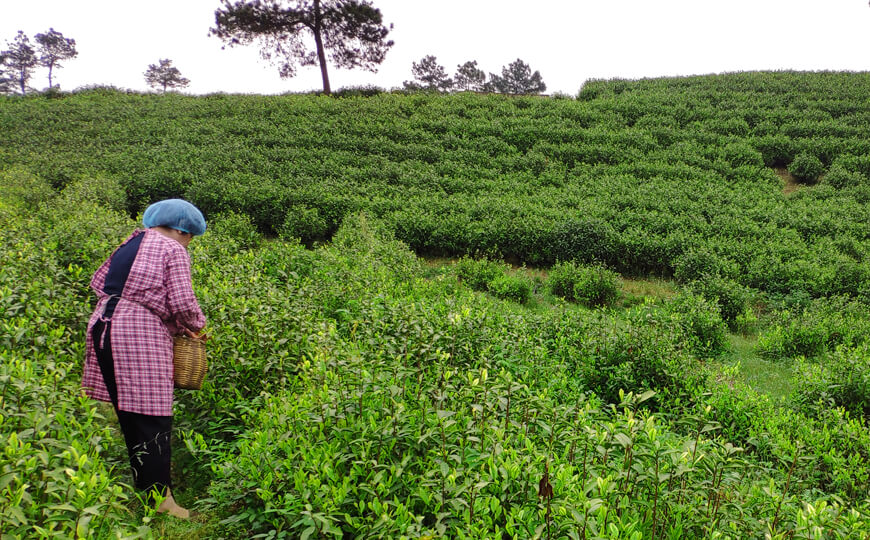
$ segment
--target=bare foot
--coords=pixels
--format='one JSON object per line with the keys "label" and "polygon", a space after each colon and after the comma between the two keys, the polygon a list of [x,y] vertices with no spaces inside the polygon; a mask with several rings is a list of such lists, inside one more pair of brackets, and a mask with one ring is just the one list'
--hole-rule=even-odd
{"label": "bare foot", "polygon": [[157,513],[168,513],[168,514],[181,519],[188,519],[190,516],[190,512],[176,503],[171,493],[171,490],[167,489],[167,495],[157,508]]}

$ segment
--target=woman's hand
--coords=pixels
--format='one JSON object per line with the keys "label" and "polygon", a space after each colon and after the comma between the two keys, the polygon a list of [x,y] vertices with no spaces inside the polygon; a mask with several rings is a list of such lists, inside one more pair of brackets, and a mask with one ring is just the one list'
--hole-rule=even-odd
{"label": "woman's hand", "polygon": [[184,328],[184,333],[187,337],[205,342],[211,337],[203,331],[196,333],[191,330],[187,328]]}

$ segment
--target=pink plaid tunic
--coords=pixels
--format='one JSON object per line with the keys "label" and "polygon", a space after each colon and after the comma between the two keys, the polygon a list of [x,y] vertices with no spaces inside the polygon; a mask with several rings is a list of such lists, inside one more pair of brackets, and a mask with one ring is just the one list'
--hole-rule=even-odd
{"label": "pink plaid tunic", "polygon": [[[179,333],[183,327],[196,331],[204,327],[206,322],[193,291],[191,283],[189,254],[180,243],[153,230],[138,230],[133,232],[127,241],[140,234],[145,234],[111,320],[111,343],[118,394],[118,407],[123,411],[156,416],[172,416],[173,386],[173,348],[172,335]],[[110,262],[110,258],[95,272],[90,285],[100,298],[88,325],[85,362],[82,386],[91,398],[109,402],[110,397],[103,380],[94,349],[92,327],[101,319],[106,304],[110,297],[103,291]]]}

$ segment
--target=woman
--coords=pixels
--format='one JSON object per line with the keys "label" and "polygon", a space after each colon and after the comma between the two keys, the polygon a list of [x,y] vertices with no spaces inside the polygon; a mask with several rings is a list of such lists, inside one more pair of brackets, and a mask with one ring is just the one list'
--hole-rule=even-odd
{"label": "woman", "polygon": [[88,326],[86,357],[82,386],[91,398],[113,403],[127,445],[135,486],[151,497],[163,497],[157,511],[183,518],[189,517],[189,512],[176,503],[171,492],[170,467],[170,436],[172,420],[173,380],[173,335],[182,334],[194,335],[205,326],[206,321],[192,289],[189,257],[186,250],[192,238],[205,232],[206,224],[201,212],[189,202],[177,198],[156,202],[147,208],[143,217],[144,230],[136,230],[95,273],[90,284],[99,299]]}

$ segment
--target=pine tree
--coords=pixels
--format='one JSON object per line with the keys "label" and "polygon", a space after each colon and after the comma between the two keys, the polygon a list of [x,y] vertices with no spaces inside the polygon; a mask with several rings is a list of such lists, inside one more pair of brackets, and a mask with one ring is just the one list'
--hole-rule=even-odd
{"label": "pine tree", "polygon": [[477,61],[468,61],[463,64],[457,66],[457,70],[454,79],[454,88],[458,90],[475,91],[481,91],[485,89],[486,85],[486,76],[485,72],[477,67]]}
{"label": "pine tree", "polygon": [[49,89],[53,86],[52,77],[53,69],[63,68],[59,61],[70,59],[76,57],[78,53],[75,47],[75,39],[65,38],[62,33],[56,31],[51,27],[47,33],[40,33],[35,35],[35,39],[39,46],[39,64],[49,69],[48,73]]}
{"label": "pine tree", "polygon": [[182,88],[188,86],[190,82],[189,79],[183,77],[178,69],[172,65],[172,61],[168,59],[160,59],[158,65],[154,64],[150,64],[144,75],[147,84],[153,88],[161,87],[164,94],[168,88]]}
{"label": "pine tree", "polygon": [[453,82],[448,76],[444,67],[438,64],[435,56],[431,55],[426,55],[418,62],[412,62],[412,73],[414,81],[404,81],[405,88],[413,90],[447,91],[453,86]]}
{"label": "pine tree", "polygon": [[[238,0],[234,2],[222,0],[223,7],[215,11],[216,26],[210,32],[230,46],[251,44],[256,41],[260,44],[261,56],[278,64],[280,77],[285,78],[295,76],[298,66],[320,66],[324,93],[331,94],[327,64],[327,54],[336,67],[349,69],[358,68],[375,71],[394,42],[385,38],[393,26],[384,26],[380,10],[373,7],[369,0]],[[314,48],[310,47],[309,39],[313,39]]]}
{"label": "pine tree", "polygon": [[8,49],[0,52],[0,55],[6,68],[6,79],[12,81],[6,85],[18,86],[22,95],[26,95],[29,80],[32,74],[32,71],[38,63],[38,58],[28,37],[22,31],[18,31],[17,35],[11,42],[7,41]]}
{"label": "pine tree", "polygon": [[508,94],[516,94],[520,95],[540,93],[546,91],[546,86],[542,79],[539,71],[531,72],[531,67],[520,59],[518,59],[507,66],[503,67],[501,76],[491,73],[490,76],[489,88],[496,92]]}

